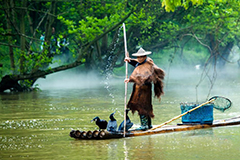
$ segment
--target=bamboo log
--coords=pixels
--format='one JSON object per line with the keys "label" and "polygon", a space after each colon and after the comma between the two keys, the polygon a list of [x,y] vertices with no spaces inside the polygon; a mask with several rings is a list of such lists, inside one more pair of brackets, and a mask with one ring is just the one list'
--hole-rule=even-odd
{"label": "bamboo log", "polygon": [[81,132],[82,131],[76,130],[74,134],[74,135],[76,138],[80,138]]}
{"label": "bamboo log", "polygon": [[101,138],[103,138],[105,135],[105,131],[100,131],[98,136]]}
{"label": "bamboo log", "polygon": [[80,137],[81,138],[83,139],[86,138],[86,132],[84,131],[82,131]]}
{"label": "bamboo log", "polygon": [[75,138],[76,138],[75,135],[75,130],[71,130],[71,132],[69,134],[70,137]]}
{"label": "bamboo log", "polygon": [[97,138],[99,134],[99,131],[95,130],[94,132],[93,130],[93,138]]}
{"label": "bamboo log", "polygon": [[91,139],[93,135],[92,132],[93,131],[89,131],[86,133],[86,137],[89,139]]}
{"label": "bamboo log", "polygon": [[[101,131],[99,134],[99,138],[103,139],[118,138],[123,138],[123,132],[115,132]],[[126,135],[127,137],[127,132]]]}

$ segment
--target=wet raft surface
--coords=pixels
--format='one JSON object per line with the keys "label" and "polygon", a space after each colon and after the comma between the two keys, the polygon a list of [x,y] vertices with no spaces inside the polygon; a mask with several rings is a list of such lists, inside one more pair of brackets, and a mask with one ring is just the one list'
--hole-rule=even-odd
{"label": "wet raft surface", "polygon": [[[125,137],[139,136],[156,134],[167,133],[171,132],[184,131],[200,129],[216,127],[227,126],[236,125],[240,125],[240,116],[232,118],[223,120],[215,120],[212,125],[206,124],[193,124],[185,125],[187,124],[173,125],[167,125],[160,128],[154,130],[140,131],[135,131],[133,130],[125,133]],[[86,131],[72,130],[70,133],[70,137],[77,139],[81,139],[90,140],[97,139],[95,140],[104,139],[123,138],[123,132],[114,132],[100,131],[94,130],[96,131]]]}

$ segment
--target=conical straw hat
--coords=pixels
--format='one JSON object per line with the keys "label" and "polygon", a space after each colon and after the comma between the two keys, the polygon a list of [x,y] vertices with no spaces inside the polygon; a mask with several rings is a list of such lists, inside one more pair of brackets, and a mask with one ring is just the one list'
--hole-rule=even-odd
{"label": "conical straw hat", "polygon": [[132,56],[143,56],[151,54],[151,51],[146,51],[142,48],[140,48],[137,53],[132,54]]}

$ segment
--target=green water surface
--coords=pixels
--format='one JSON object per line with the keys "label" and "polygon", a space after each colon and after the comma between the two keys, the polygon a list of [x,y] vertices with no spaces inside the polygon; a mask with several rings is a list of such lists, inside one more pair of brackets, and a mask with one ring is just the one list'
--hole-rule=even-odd
{"label": "green water surface", "polygon": [[[23,93],[5,93],[0,95],[0,159],[4,160],[13,159],[75,159],[132,160],[146,159],[172,160],[176,159],[187,160],[197,159],[212,160],[235,160],[239,159],[240,151],[240,125],[198,130],[169,133],[120,139],[100,140],[76,140],[68,136],[71,129],[88,130],[93,130],[97,129],[96,124],[89,122],[96,116],[108,120],[109,115],[116,110],[116,117],[119,125],[123,119],[124,97],[124,85],[121,81],[112,84],[102,83],[93,87],[88,87],[63,89],[55,88],[43,89],[37,92]],[[179,102],[196,101],[195,86],[180,80],[168,81],[161,103],[157,100],[153,98],[154,111],[155,117],[153,120],[153,125],[158,125],[180,114],[181,114]],[[240,105],[239,94],[240,82],[236,80],[226,83],[222,80],[216,85],[220,88],[213,91],[212,95],[225,95],[233,101],[233,105],[231,109],[223,113],[219,111],[214,110],[214,119],[221,119],[234,117],[240,115]],[[134,123],[134,128],[140,124],[138,115],[128,114]],[[206,97],[202,92],[198,98],[204,101]],[[174,124],[181,123],[181,118],[171,123]],[[131,85],[129,84],[128,99],[131,92]]]}

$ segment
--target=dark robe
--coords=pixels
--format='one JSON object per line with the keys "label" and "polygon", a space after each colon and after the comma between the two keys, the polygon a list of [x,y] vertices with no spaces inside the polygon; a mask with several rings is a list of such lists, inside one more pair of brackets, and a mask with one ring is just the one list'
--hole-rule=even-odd
{"label": "dark robe", "polygon": [[160,96],[164,93],[163,90],[163,82],[164,76],[165,74],[163,70],[156,66],[153,62],[151,58],[147,58],[145,62],[143,63],[139,63],[135,60],[130,60],[133,62],[129,63],[135,66],[137,66],[136,67],[133,72],[129,78],[129,82],[134,82],[133,89],[130,99],[128,103],[127,107],[131,109],[133,113],[138,110],[138,114],[148,116],[152,118],[154,117],[152,103],[152,82],[154,85],[154,92],[156,97],[160,100]]}

